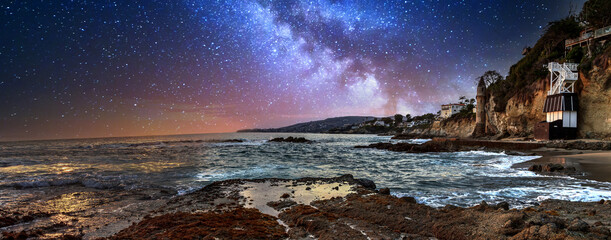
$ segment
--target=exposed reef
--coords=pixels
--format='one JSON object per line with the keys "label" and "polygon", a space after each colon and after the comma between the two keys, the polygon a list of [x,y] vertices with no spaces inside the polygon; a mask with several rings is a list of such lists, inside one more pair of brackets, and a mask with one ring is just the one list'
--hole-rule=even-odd
{"label": "exposed reef", "polygon": [[313,143],[314,141],[309,140],[303,137],[294,137],[290,136],[286,138],[280,137],[271,139],[270,142],[283,142],[300,143]]}

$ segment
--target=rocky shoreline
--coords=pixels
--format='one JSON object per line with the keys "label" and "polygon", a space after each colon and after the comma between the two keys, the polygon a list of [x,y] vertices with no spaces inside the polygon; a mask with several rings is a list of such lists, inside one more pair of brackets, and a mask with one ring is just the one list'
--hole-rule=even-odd
{"label": "rocky shoreline", "polygon": [[[506,202],[485,203],[465,208],[449,205],[442,208],[434,208],[417,202],[413,197],[394,197],[388,188],[377,189],[372,181],[345,175],[333,178],[269,179],[238,179],[214,182],[200,190],[183,195],[161,189],[137,191],[94,190],[72,185],[58,188],[47,198],[33,204],[24,204],[0,208],[0,239],[205,239],[461,239],[611,239],[611,200],[603,200],[596,202],[575,202],[547,200],[523,209],[514,209]],[[466,139],[436,138],[422,144],[398,143],[377,143],[357,148],[372,148],[411,153],[469,151],[474,150],[497,151],[518,155],[543,155],[543,158],[519,166],[543,174],[576,176],[589,170],[569,163],[563,156],[585,152],[600,157],[600,151],[548,149],[545,143],[517,141],[490,141]],[[595,145],[568,142],[570,146],[596,148],[607,146],[599,143]],[[565,160],[557,162],[559,156]],[[292,138],[303,143],[309,142]]]}
{"label": "rocky shoreline", "polygon": [[587,202],[571,202],[555,200],[545,200],[540,205],[521,209],[514,209],[505,202],[490,204],[484,202],[473,207],[465,208],[448,205],[442,208],[433,208],[417,202],[414,198],[392,196],[387,188],[377,190],[373,181],[356,179],[349,174],[334,178],[228,180],[213,183],[198,191],[164,200],[160,203],[133,213],[131,224],[125,224],[123,228],[108,228],[114,223],[101,221],[70,235],[58,235],[55,229],[34,227],[20,231],[4,231],[1,239],[52,238],[75,239],[97,239],[101,237],[111,239],[324,239],[609,239],[611,235],[611,201]]}
{"label": "rocky shoreline", "polygon": [[518,142],[496,141],[491,141],[467,139],[445,138],[433,138],[432,140],[421,144],[403,143],[376,143],[365,146],[355,146],[355,148],[370,148],[383,149],[392,151],[412,153],[439,152],[445,152],[468,151],[476,150],[495,151],[504,151],[509,154],[524,155],[524,152],[543,147],[544,144],[533,142]]}
{"label": "rocky shoreline", "polygon": [[[429,239],[580,239],[606,239],[610,236],[611,216],[611,201],[580,203],[560,201],[544,201],[541,205],[523,209],[511,209],[505,202],[491,205],[484,202],[468,209],[452,206],[436,209],[416,202],[413,198],[392,196],[387,189],[376,190],[372,181],[354,179],[350,174],[335,178],[312,178],[292,180],[283,179],[233,180],[216,182],[198,191],[171,199],[158,208],[143,214],[142,221],[135,223],[113,235],[108,239],[183,239],[204,238],[239,239]],[[7,239],[28,235],[23,233],[6,233],[2,235]],[[38,234],[44,234],[44,230],[39,230]],[[84,236],[75,235],[76,239]]]}

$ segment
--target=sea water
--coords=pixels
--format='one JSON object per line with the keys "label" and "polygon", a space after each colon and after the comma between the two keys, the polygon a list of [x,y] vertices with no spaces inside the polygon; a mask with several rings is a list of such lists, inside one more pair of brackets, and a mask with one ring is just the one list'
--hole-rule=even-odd
{"label": "sea water", "polygon": [[[373,149],[355,149],[355,145],[366,145],[378,142],[410,142],[420,144],[428,140],[393,140],[386,136],[364,135],[262,133],[213,134],[126,138],[16,142],[0,142],[0,206],[38,199],[38,194],[47,194],[57,188],[76,186],[94,189],[98,191],[128,191],[142,189],[166,189],[178,195],[198,190],[214,181],[238,178],[277,178],[332,177],[348,174],[372,180],[380,187],[389,187],[393,195],[415,197],[417,201],[437,208],[449,204],[460,206],[472,206],[484,200],[491,203],[507,201],[514,207],[524,207],[549,198],[576,201],[595,201],[601,199],[611,199],[611,183],[579,179],[561,176],[543,176],[518,168],[512,168],[513,164],[534,159],[538,156],[512,156],[502,153],[478,151],[443,153],[404,153]],[[268,142],[270,138],[288,136],[303,137],[315,141],[313,144]],[[244,142],[221,142],[229,139],[239,139]]]}

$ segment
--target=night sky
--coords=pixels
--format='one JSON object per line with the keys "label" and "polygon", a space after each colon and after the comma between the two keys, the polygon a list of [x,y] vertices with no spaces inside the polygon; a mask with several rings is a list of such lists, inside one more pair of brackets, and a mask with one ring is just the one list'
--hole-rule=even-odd
{"label": "night sky", "polygon": [[384,116],[397,113],[413,115],[438,111],[442,103],[455,102],[461,94],[474,98],[476,77],[488,70],[496,70],[506,76],[510,66],[520,59],[522,47],[532,46],[543,32],[547,23],[567,16],[571,7],[577,13],[585,1],[556,0],[516,1],[335,1],[331,0],[297,1],[257,1],[243,0],[209,1],[178,0],[174,1],[4,1],[0,1],[0,140],[41,139],[227,132],[243,128],[283,126],[299,122],[348,115]]}

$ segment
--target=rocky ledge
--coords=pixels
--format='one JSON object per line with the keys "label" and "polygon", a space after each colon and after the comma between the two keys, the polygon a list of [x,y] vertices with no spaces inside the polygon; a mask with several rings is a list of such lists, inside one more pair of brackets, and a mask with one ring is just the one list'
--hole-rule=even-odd
{"label": "rocky ledge", "polygon": [[417,153],[432,152],[444,152],[467,151],[475,150],[498,151],[507,151],[508,154],[524,155],[525,153],[514,151],[526,151],[542,147],[544,146],[544,144],[531,142],[516,142],[494,141],[473,140],[449,138],[434,138],[430,141],[421,144],[401,143],[376,143],[365,146],[356,146],[356,148],[373,148],[401,152]]}
{"label": "rocky ledge", "polygon": [[285,179],[231,180],[214,183],[199,191],[175,198],[142,220],[114,235],[110,239],[186,239],[211,239],[215,238],[230,239],[423,239],[609,239],[611,222],[611,201],[604,201],[587,203],[547,200],[536,206],[523,209],[513,209],[506,203],[489,204],[485,202],[469,208],[450,206],[438,209],[419,203],[413,197],[393,197],[387,189],[376,190],[372,181],[358,180],[348,174],[337,178],[307,179],[289,180]]}

